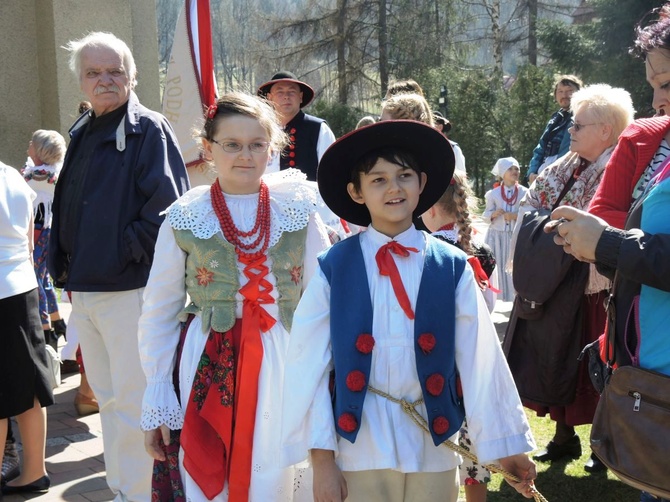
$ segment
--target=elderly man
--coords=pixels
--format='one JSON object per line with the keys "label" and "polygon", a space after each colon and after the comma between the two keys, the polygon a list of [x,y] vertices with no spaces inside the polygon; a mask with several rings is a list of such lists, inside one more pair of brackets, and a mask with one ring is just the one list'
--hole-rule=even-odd
{"label": "elderly man", "polygon": [[572,114],[570,107],[572,94],[580,89],[583,84],[579,78],[573,75],[561,75],[556,80],[554,88],[554,97],[561,108],[553,114],[546,126],[533,153],[526,176],[529,183],[533,182],[542,169],[568,152],[570,145],[570,136],[567,131],[572,124]]}
{"label": "elderly man", "polygon": [[275,155],[268,166],[267,173],[292,167],[298,168],[307,175],[307,180],[316,181],[316,171],[318,163],[326,149],[335,141],[335,136],[324,120],[304,113],[301,109],[310,103],[314,96],[314,90],[307,84],[298,80],[291,72],[282,71],[275,74],[272,79],[259,87],[257,94],[269,100],[273,105],[290,140],[289,144],[279,155]]}
{"label": "elderly man", "polygon": [[118,501],[150,501],[152,462],[145,452],[139,422],[145,383],[138,352],[137,327],[142,305],[143,290],[148,278],[163,210],[188,189],[188,178],[173,130],[163,116],[142,106],[133,90],[136,83],[136,67],[129,46],[112,34],[96,32],[69,43],[70,65],[93,108],[77,120],[70,130],[71,139],[55,194],[52,231],[49,247],[49,270],[59,286],[72,292],[72,310],[69,327],[78,333],[89,380],[100,406],[107,480]]}

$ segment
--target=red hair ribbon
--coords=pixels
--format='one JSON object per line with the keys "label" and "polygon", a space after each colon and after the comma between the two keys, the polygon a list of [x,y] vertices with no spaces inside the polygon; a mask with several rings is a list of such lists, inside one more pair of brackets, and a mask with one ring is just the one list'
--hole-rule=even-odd
{"label": "red hair ribbon", "polygon": [[218,105],[214,104],[212,105],[210,105],[207,111],[207,118],[209,119],[213,119],[216,114],[218,110]]}

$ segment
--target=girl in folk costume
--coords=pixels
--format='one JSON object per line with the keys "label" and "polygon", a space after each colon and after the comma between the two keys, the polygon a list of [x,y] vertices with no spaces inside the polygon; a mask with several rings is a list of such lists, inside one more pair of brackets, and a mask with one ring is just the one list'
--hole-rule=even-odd
{"label": "girl in folk costume", "polygon": [[[477,206],[477,200],[465,174],[455,170],[450,185],[440,199],[426,212],[422,215],[422,219],[432,235],[461,249],[468,255],[468,261],[471,265],[476,279],[485,298],[489,311],[493,311],[496,299],[496,290],[489,286],[489,277],[496,277],[493,273],[496,266],[496,261],[489,246],[474,236],[470,215]],[[463,462],[459,467],[460,484],[464,487],[467,502],[480,502],[486,500],[487,489],[486,484],[490,481],[491,473],[485,466],[477,464],[464,457]],[[464,421],[459,434],[459,446],[471,451],[472,443],[468,432],[467,421]]]}
{"label": "girl in folk costume", "polygon": [[[262,177],[271,153],[280,151],[286,140],[271,107],[256,97],[230,92],[209,109],[201,136],[205,157],[216,165],[217,178],[211,187],[195,187],[169,207],[157,241],[156,256],[144,297],[144,305],[139,328],[140,352],[148,383],[144,398],[141,423],[148,453],[155,458],[153,498],[162,500],[279,501],[311,499],[311,474],[297,468],[280,469],[278,459],[284,361],[294,310],[307,282],[316,269],[316,255],[329,245],[328,233],[315,210],[317,193],[300,171],[289,169]],[[180,336],[180,321],[186,322]],[[188,293],[191,302],[184,308]]]}
{"label": "girl in folk costume", "polygon": [[475,235],[477,231],[473,228],[471,215],[477,207],[477,199],[464,172],[455,171],[449,186],[437,203],[422,215],[422,220],[434,236],[460,248],[469,256],[468,260],[472,267],[490,312],[494,310],[497,294],[496,285],[491,282],[495,279],[496,258],[490,247]]}
{"label": "girl in folk costume", "polygon": [[40,315],[46,340],[56,350],[58,335],[65,335],[66,328],[65,323],[59,314],[57,300],[54,288],[47,271],[47,251],[52,219],[52,208],[55,187],[62,165],[66,149],[66,144],[63,136],[56,131],[48,130],[37,130],[33,134],[27,150],[28,158],[22,173],[29,186],[34,190],[37,196],[33,203],[33,212],[35,220],[35,229],[33,258],[38,284]]}
{"label": "girl in folk costume", "polygon": [[501,292],[500,299],[511,302],[514,298],[514,291],[511,273],[504,271],[510,251],[510,244],[516,221],[520,202],[527,192],[527,189],[518,183],[520,171],[518,161],[512,157],[498,159],[491,173],[502,179],[499,186],[488,191],[485,195],[486,206],[483,216],[490,224],[485,241],[492,249],[498,264],[498,273]]}

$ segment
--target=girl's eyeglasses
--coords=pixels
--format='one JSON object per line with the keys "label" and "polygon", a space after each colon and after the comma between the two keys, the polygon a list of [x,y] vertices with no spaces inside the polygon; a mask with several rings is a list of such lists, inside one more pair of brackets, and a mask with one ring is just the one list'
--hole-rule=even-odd
{"label": "girl's eyeglasses", "polygon": [[[237,153],[242,151],[245,145],[239,142],[231,141],[220,142],[216,140],[212,139],[211,142],[215,143],[220,146],[221,146],[223,150],[229,153]],[[262,153],[267,152],[269,146],[269,142],[254,142],[247,145],[249,149],[252,153]]]}

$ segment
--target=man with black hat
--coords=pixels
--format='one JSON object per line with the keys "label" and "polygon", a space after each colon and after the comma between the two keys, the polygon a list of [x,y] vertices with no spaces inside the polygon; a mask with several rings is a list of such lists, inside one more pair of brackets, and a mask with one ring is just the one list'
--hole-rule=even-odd
{"label": "man with black hat", "polygon": [[301,109],[310,103],[314,96],[314,90],[307,84],[297,79],[293,73],[285,71],[280,71],[273,76],[271,80],[260,86],[257,92],[259,96],[264,97],[274,105],[285,131],[289,135],[290,143],[279,155],[274,155],[265,172],[272,172],[294,167],[304,172],[309,180],[316,181],[316,171],[319,160],[325,151],[335,140],[335,136],[324,120],[304,113]]}

